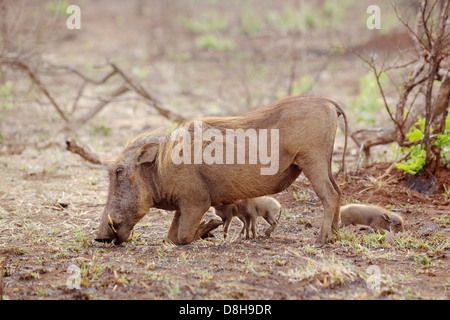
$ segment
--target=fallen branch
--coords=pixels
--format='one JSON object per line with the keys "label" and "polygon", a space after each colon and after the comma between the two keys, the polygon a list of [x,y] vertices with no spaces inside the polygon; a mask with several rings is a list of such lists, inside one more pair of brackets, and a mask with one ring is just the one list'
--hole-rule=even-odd
{"label": "fallen branch", "polygon": [[103,163],[96,154],[79,145],[76,141],[69,137],[66,141],[66,149],[81,156],[82,158],[91,163],[98,165],[103,165]]}

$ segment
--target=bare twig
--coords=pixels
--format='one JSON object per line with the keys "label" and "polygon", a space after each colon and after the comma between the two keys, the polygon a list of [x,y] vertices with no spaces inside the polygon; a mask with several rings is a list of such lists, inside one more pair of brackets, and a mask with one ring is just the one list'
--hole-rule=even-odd
{"label": "bare twig", "polygon": [[398,13],[397,7],[394,3],[393,7],[397,18],[403,25],[406,28],[409,35],[414,42],[416,46],[416,50],[420,52],[420,49],[427,51],[427,48],[425,44],[419,35],[418,29],[420,28],[419,21],[421,21],[420,16],[421,12],[420,11],[418,12],[416,20],[417,22],[415,30],[412,30],[408,23],[407,22],[403,20],[402,16]]}
{"label": "bare twig", "polygon": [[2,62],[19,68],[26,72],[30,78],[38,87],[50,101],[52,105],[53,105],[57,112],[66,123],[70,121],[69,120],[58,104],[43,84],[40,80],[38,76],[36,74],[27,64],[22,61],[14,59],[15,60],[3,60]]}
{"label": "bare twig", "polygon": [[411,148],[402,158],[391,164],[387,170],[386,170],[384,174],[379,177],[378,180],[382,181],[385,177],[389,176],[391,172],[397,163],[401,162],[407,159],[411,153],[413,149]]}
{"label": "bare twig", "polygon": [[96,106],[92,107],[92,109],[86,114],[73,122],[69,123],[64,127],[63,131],[75,132],[83,125],[98,114],[103,108],[115,98],[130,90],[125,86],[121,85],[114,90],[109,97],[105,98],[98,102]]}
{"label": "bare twig", "polygon": [[157,98],[153,96],[138,82],[131,78],[116,65],[114,63],[110,63],[111,67],[125,80],[128,89],[133,91],[141,96],[151,105],[157,110],[159,114],[172,121],[182,121],[186,119],[178,114],[176,114],[162,106],[162,103]]}
{"label": "bare twig", "polygon": [[[62,66],[50,65],[51,68],[56,69],[61,69],[65,71],[69,71],[74,74],[76,75],[86,82],[89,83],[97,85],[105,84],[108,80],[114,76],[118,72],[114,69],[113,69],[108,73],[98,80],[91,78],[85,75],[78,70],[70,66],[66,66],[66,65]],[[95,68],[99,68],[104,66],[96,66],[98,67],[93,67]]]}
{"label": "bare twig", "polygon": [[357,52],[351,49],[348,49],[349,51],[358,57],[368,65],[373,72],[375,76],[376,82],[383,100],[384,105],[387,112],[392,121],[396,126],[397,129],[401,132],[402,136],[404,135],[403,130],[403,125],[396,119],[394,117],[391,111],[387,102],[385,94],[382,86],[380,80],[381,75],[384,71],[383,66],[380,71],[378,69],[375,62],[373,58],[366,58]]}
{"label": "bare twig", "polygon": [[72,104],[72,106],[70,114],[72,115],[76,111],[78,104],[78,102],[82,96],[84,90],[87,83],[88,82],[84,80],[79,89],[77,95]]}
{"label": "bare twig", "polygon": [[384,69],[385,72],[392,70],[399,69],[403,69],[415,63],[417,63],[418,60],[415,57],[414,59],[410,61],[400,65],[392,65],[385,68]]}

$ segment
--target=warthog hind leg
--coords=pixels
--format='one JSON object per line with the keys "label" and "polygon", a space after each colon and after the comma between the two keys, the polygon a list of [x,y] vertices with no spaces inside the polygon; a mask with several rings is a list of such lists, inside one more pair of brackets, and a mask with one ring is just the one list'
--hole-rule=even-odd
{"label": "warthog hind leg", "polygon": [[331,240],[332,233],[332,229],[336,229],[339,218],[340,191],[332,175],[330,162],[325,157],[312,162],[314,166],[305,167],[303,172],[311,184],[315,192],[323,204],[324,212],[320,233],[315,243],[316,248],[324,245],[326,242]]}

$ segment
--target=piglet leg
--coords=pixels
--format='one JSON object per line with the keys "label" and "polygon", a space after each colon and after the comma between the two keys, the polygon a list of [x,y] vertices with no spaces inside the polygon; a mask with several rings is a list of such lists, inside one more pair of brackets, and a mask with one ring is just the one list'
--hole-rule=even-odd
{"label": "piglet leg", "polygon": [[214,218],[206,222],[201,222],[197,230],[196,239],[200,238],[204,238],[209,232],[213,230],[219,226],[223,224],[223,221],[220,219]]}

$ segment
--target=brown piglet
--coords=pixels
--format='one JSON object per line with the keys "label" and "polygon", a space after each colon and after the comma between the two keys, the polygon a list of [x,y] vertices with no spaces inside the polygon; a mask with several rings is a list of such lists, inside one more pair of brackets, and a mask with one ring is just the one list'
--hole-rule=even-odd
{"label": "brown piglet", "polygon": [[246,217],[241,217],[237,207],[236,204],[225,204],[227,205],[216,206],[214,207],[215,211],[215,214],[219,216],[222,219],[223,223],[224,238],[227,238],[227,236],[230,224],[234,216],[235,217],[239,217],[244,223],[244,227],[245,229],[247,219],[244,218]]}
{"label": "brown piglet", "polygon": [[276,214],[280,213],[281,205],[276,199],[266,196],[262,197],[253,198],[238,201],[234,204],[230,204],[221,206],[214,207],[216,214],[222,218],[224,225],[224,237],[226,239],[230,223],[233,217],[238,217],[244,224],[241,233],[246,232],[246,239],[249,239],[249,228],[251,228],[254,239],[256,236],[256,223],[257,217],[262,217],[268,222],[270,226],[265,232],[266,237],[269,237],[277,225],[279,220],[275,218]]}
{"label": "brown piglet", "polygon": [[376,231],[383,233],[386,231],[403,232],[404,228],[403,227],[404,222],[401,216],[378,206],[372,205],[352,204],[340,207],[340,227],[351,225],[364,225],[369,226]]}

